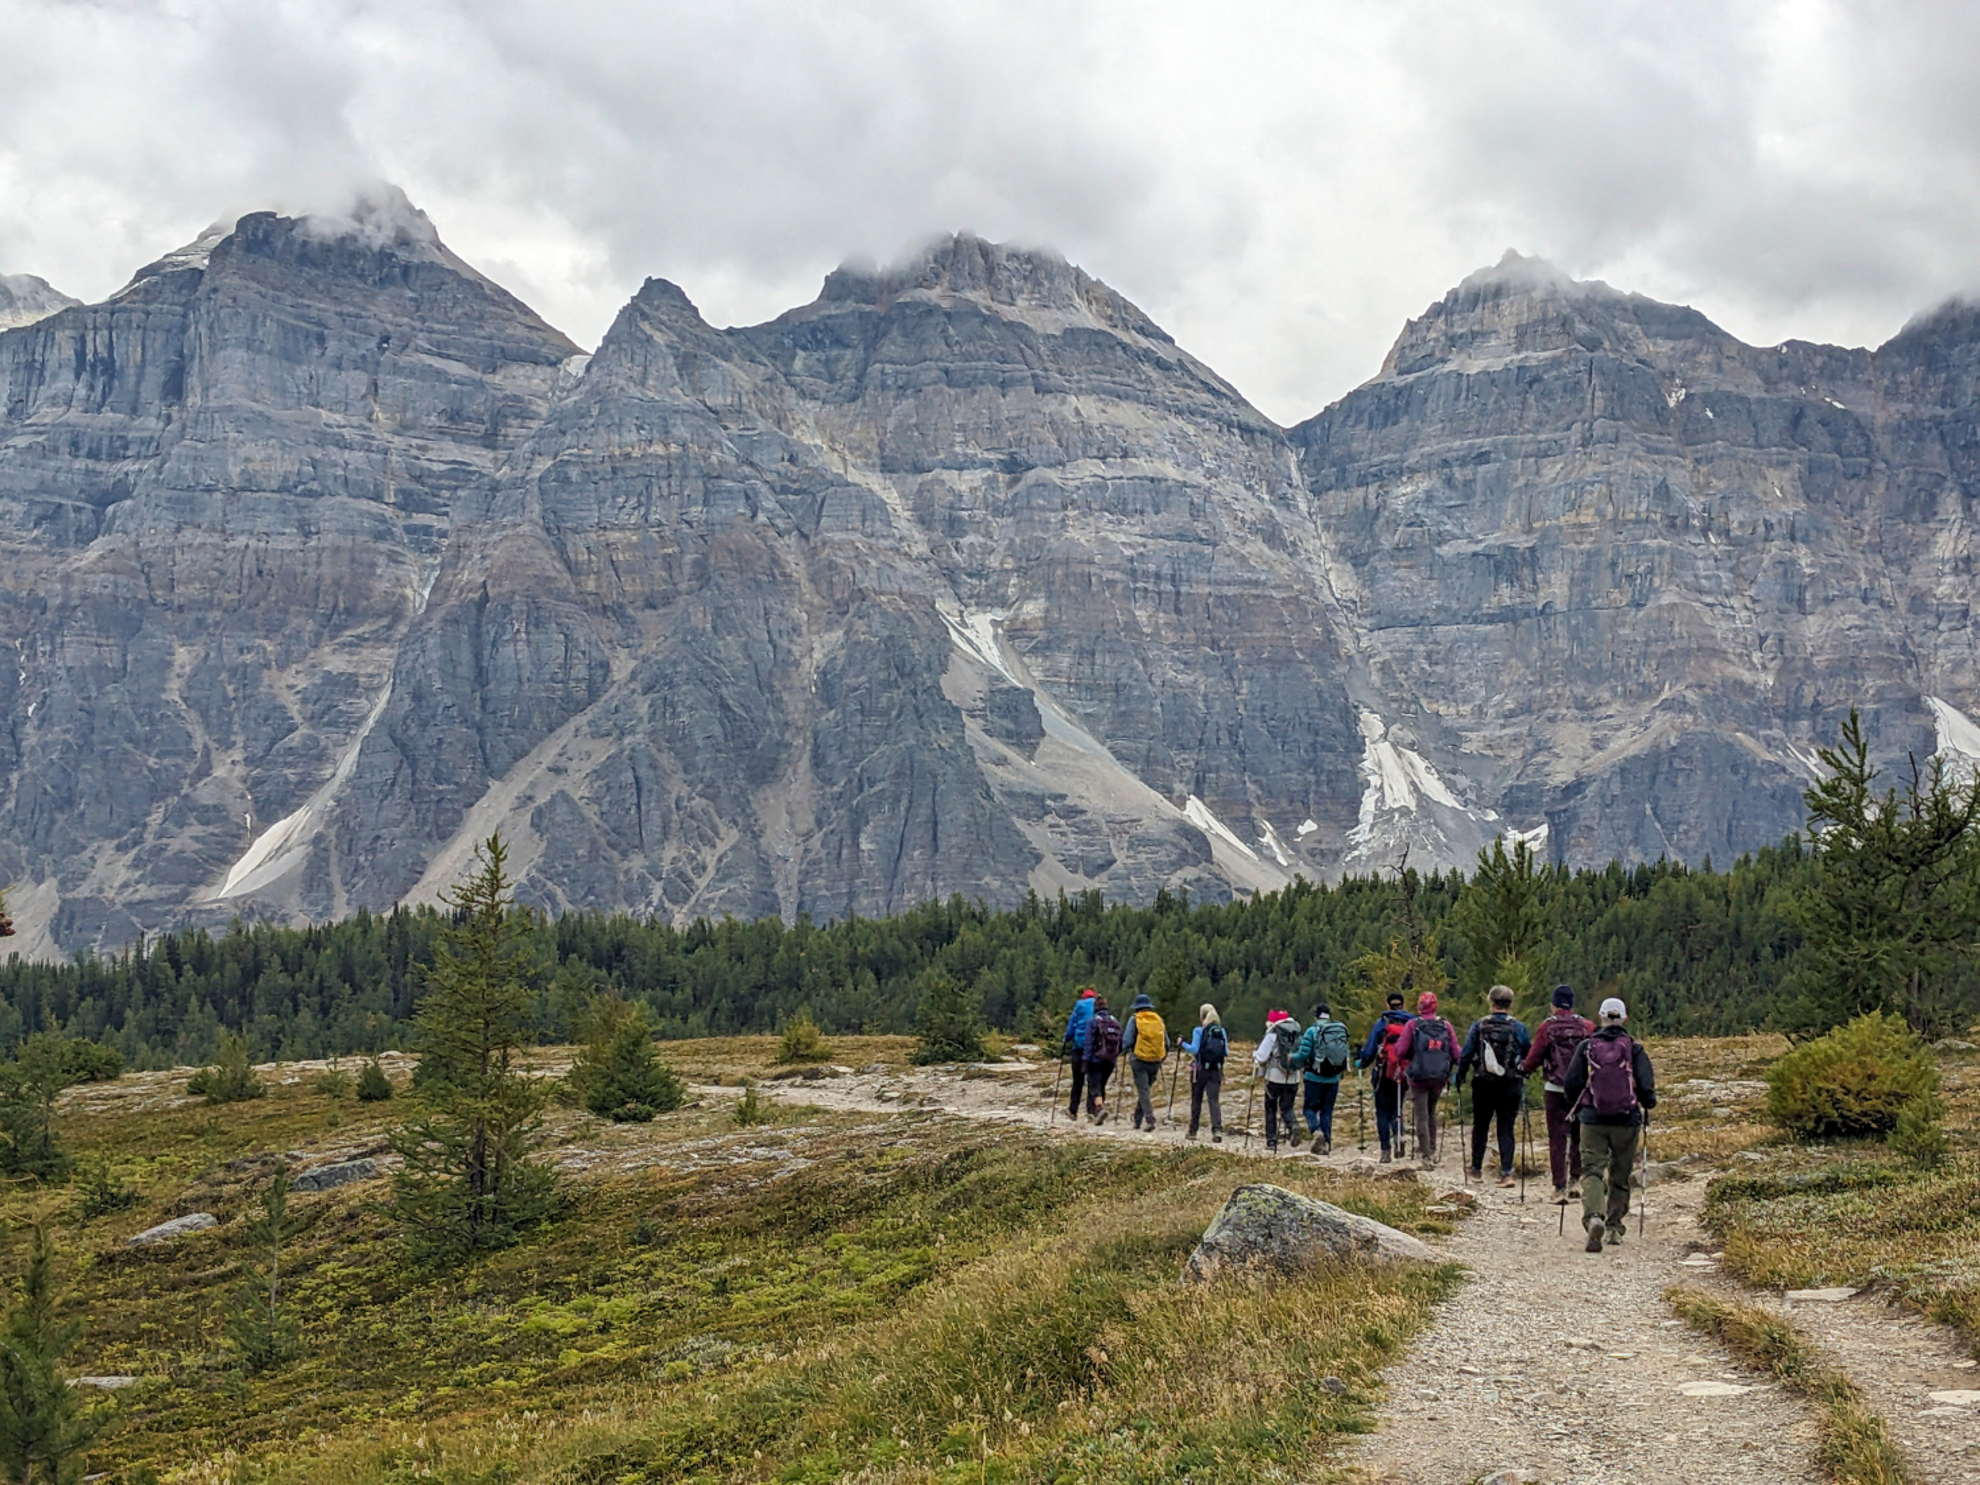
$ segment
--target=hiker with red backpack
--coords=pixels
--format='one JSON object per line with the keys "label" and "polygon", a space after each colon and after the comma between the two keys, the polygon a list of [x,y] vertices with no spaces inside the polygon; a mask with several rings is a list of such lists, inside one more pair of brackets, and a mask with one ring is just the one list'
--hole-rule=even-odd
{"label": "hiker with red backpack", "polygon": [[1266,1097],[1265,1132],[1268,1153],[1277,1152],[1281,1128],[1289,1141],[1294,1139],[1294,1111],[1295,1095],[1302,1078],[1294,1062],[1301,1030],[1294,1018],[1282,1009],[1268,1012],[1266,1030],[1254,1052],[1255,1073],[1264,1075]]}
{"label": "hiker with red backpack", "polygon": [[1577,1049],[1594,1031],[1593,1023],[1574,1011],[1575,992],[1567,984],[1559,984],[1552,993],[1552,1012],[1539,1024],[1520,1070],[1527,1075],[1539,1069],[1543,1077],[1543,1099],[1555,1204],[1562,1204],[1581,1195],[1582,1162],[1579,1120],[1572,1117],[1571,1104],[1565,1090],[1566,1073]]}
{"label": "hiker with red backpack", "polygon": [[1096,1125],[1104,1124],[1108,1116],[1105,1100],[1106,1089],[1121,1051],[1123,1034],[1121,1023],[1111,1014],[1104,996],[1095,995],[1094,1007],[1087,1025],[1084,1053],[1088,1096],[1087,1110],[1089,1119]]}
{"label": "hiker with red backpack", "polygon": [[1484,1154],[1492,1124],[1496,1121],[1500,1187],[1514,1185],[1515,1124],[1524,1103],[1524,1075],[1519,1071],[1531,1042],[1525,1025],[1510,1014],[1515,992],[1506,985],[1494,985],[1488,993],[1491,1014],[1471,1023],[1460,1055],[1455,1082],[1461,1090],[1468,1075],[1473,1078],[1473,1123],[1469,1169],[1472,1179],[1482,1182]]}
{"label": "hiker with red backpack", "polygon": [[1601,1027],[1576,1047],[1563,1085],[1579,1123],[1584,1162],[1583,1199],[1587,1252],[1597,1253],[1622,1241],[1631,1195],[1632,1169],[1647,1112],[1655,1107],[1654,1071],[1646,1051],[1623,1029],[1628,1015],[1622,1000],[1611,997],[1600,1004]]}
{"label": "hiker with red backpack", "polygon": [[1403,1008],[1406,999],[1400,991],[1391,991],[1387,998],[1387,1009],[1377,1018],[1357,1058],[1357,1066],[1370,1072],[1372,1098],[1375,1106],[1381,1162],[1388,1163],[1392,1157],[1392,1146],[1401,1154],[1401,1103],[1404,1085],[1389,1075],[1391,1048],[1412,1019]]}
{"label": "hiker with red backpack", "polygon": [[1394,1041],[1391,1077],[1408,1084],[1411,1116],[1417,1132],[1417,1146],[1424,1168],[1434,1167],[1438,1160],[1437,1104],[1455,1071],[1459,1042],[1453,1025],[1438,1014],[1438,997],[1428,990],[1418,996],[1417,1014]]}

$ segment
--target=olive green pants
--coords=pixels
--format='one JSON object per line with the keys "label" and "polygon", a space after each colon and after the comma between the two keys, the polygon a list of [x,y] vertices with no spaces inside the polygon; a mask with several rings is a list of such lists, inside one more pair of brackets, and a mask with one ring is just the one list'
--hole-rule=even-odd
{"label": "olive green pants", "polygon": [[1584,1226],[1599,1216],[1610,1230],[1620,1233],[1630,1205],[1633,1167],[1640,1139],[1640,1128],[1633,1125],[1608,1125],[1583,1122],[1580,1132],[1584,1218]]}

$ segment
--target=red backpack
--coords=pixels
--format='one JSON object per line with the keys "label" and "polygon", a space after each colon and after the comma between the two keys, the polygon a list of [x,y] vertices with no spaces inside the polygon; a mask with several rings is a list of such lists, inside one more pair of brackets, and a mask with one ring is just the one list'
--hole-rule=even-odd
{"label": "red backpack", "polygon": [[1613,1036],[1591,1036],[1585,1043],[1589,1077],[1582,1099],[1599,1118],[1627,1117],[1638,1108],[1633,1064],[1636,1045],[1626,1033]]}
{"label": "red backpack", "polygon": [[1383,1077],[1392,1082],[1402,1082],[1407,1074],[1400,1055],[1400,1041],[1410,1023],[1408,1019],[1388,1021],[1378,1043],[1377,1061]]}

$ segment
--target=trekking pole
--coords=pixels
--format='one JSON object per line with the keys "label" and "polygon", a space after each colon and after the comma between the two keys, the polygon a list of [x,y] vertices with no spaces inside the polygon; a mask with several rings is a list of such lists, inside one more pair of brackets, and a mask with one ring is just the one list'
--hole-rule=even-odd
{"label": "trekking pole", "polygon": [[1357,1091],[1358,1141],[1358,1153],[1365,1155],[1366,1149],[1366,1113],[1364,1099],[1364,1091],[1358,1079],[1356,1083]]}
{"label": "trekking pole", "polygon": [[1639,1215],[1639,1240],[1647,1235],[1647,1194],[1649,1182],[1648,1168],[1649,1164],[1647,1150],[1648,1142],[1649,1112],[1644,1110],[1641,1143],[1642,1170]]}
{"label": "trekking pole", "polygon": [[1165,1116],[1167,1122],[1173,1124],[1176,1092],[1182,1058],[1180,1038],[1175,1038],[1175,1061],[1172,1068],[1171,1089]]}
{"label": "trekking pole", "polygon": [[1064,1067],[1065,1059],[1065,1050],[1063,1043],[1059,1055],[1055,1062],[1055,1074],[1052,1092],[1052,1107],[1051,1114],[1048,1118],[1048,1129],[1056,1122],[1057,1093]]}
{"label": "trekking pole", "polygon": [[1531,1158],[1530,1108],[1526,1099],[1525,1084],[1522,1080],[1520,1087],[1522,1138],[1524,1147],[1518,1160],[1520,1181],[1519,1190],[1519,1200],[1522,1205],[1526,1202],[1526,1190],[1527,1168]]}
{"label": "trekking pole", "polygon": [[1245,1120],[1246,1126],[1244,1144],[1244,1148],[1247,1153],[1252,1132],[1252,1115],[1255,1104],[1258,1079],[1258,1073],[1254,1069],[1254,1076],[1249,1087]]}

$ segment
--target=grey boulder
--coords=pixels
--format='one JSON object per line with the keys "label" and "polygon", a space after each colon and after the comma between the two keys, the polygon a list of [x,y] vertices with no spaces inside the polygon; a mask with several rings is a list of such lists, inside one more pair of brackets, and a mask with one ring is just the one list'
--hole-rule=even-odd
{"label": "grey boulder", "polygon": [[196,1212],[169,1220],[130,1237],[127,1241],[128,1245],[148,1245],[178,1238],[196,1232],[213,1228],[218,1225],[218,1220],[212,1213]]}
{"label": "grey boulder", "polygon": [[1218,1212],[1185,1266],[1184,1282],[1202,1282],[1230,1272],[1249,1273],[1262,1271],[1295,1276],[1326,1262],[1439,1263],[1439,1255],[1419,1240],[1379,1222],[1269,1184],[1239,1187]]}
{"label": "grey boulder", "polygon": [[292,1180],[292,1190],[299,1192],[318,1192],[376,1178],[379,1173],[377,1162],[370,1158],[361,1158],[319,1166],[303,1172]]}

